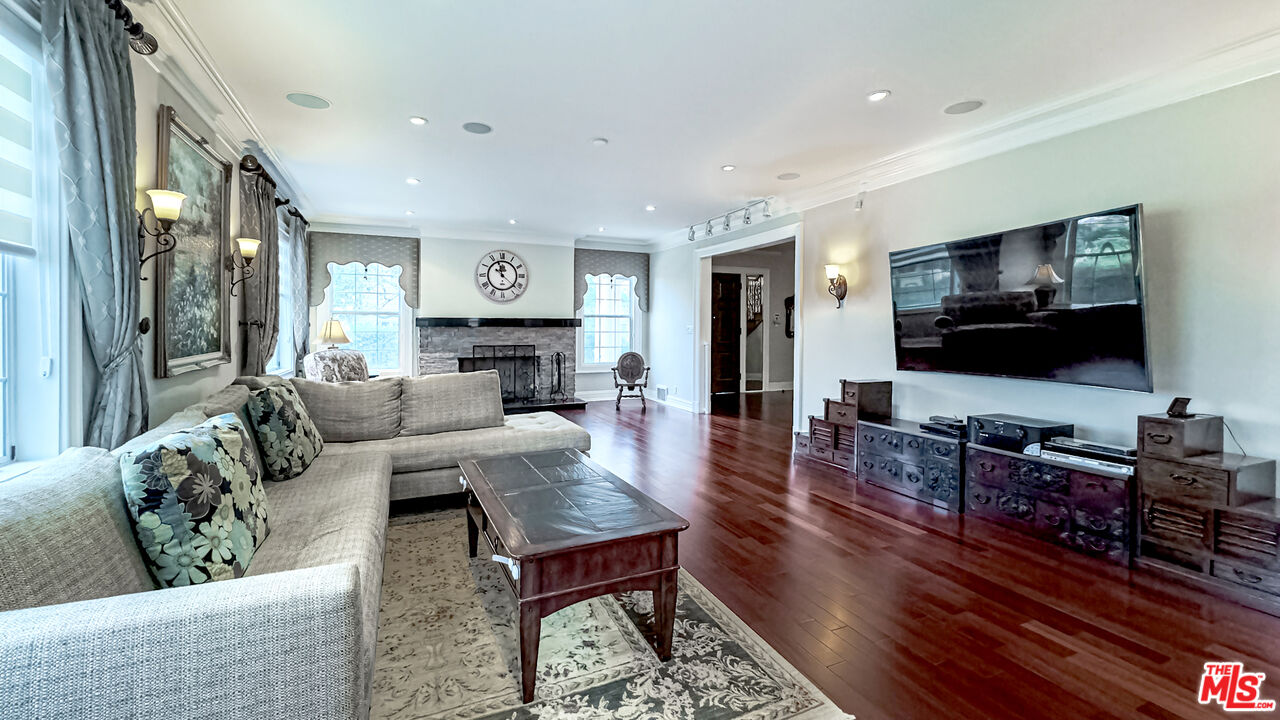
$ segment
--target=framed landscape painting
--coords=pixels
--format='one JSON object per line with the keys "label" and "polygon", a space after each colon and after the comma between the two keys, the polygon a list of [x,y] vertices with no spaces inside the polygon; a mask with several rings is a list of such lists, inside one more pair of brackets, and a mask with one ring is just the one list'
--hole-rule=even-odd
{"label": "framed landscape painting", "polygon": [[230,362],[229,289],[224,270],[230,252],[229,219],[232,165],[214,154],[205,140],[180,121],[172,107],[160,106],[157,187],[186,194],[181,213],[171,231],[177,239],[174,251],[158,256],[156,291],[156,377],[163,378]]}

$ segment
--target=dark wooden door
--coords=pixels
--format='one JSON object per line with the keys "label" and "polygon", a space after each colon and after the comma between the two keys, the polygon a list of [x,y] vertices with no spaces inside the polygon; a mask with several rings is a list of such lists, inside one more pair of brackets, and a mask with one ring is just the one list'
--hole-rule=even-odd
{"label": "dark wooden door", "polygon": [[723,273],[713,273],[712,287],[711,358],[711,393],[737,393],[740,388],[741,346],[741,302],[742,284],[739,274]]}

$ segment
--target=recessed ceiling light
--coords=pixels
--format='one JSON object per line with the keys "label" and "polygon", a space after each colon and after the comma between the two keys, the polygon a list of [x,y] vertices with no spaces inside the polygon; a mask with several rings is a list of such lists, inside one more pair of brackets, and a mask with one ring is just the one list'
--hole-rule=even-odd
{"label": "recessed ceiling light", "polygon": [[408,210],[404,212],[406,216],[412,216],[416,213],[412,210]]}
{"label": "recessed ceiling light", "polygon": [[653,212],[656,210],[656,206],[655,206],[651,204],[645,206],[645,210],[649,212]]}
{"label": "recessed ceiling light", "polygon": [[599,226],[597,229],[597,231],[601,233],[605,232],[606,228],[603,226]]}
{"label": "recessed ceiling light", "polygon": [[943,112],[947,114],[954,115],[965,114],[979,109],[984,106],[985,102],[981,100],[968,100],[955,103],[944,108]]}
{"label": "recessed ceiling light", "polygon": [[609,140],[604,137],[596,137],[591,140],[592,144],[598,146],[606,146],[609,144]]}
{"label": "recessed ceiling light", "polygon": [[517,220],[513,218],[512,218],[508,220],[508,224],[512,225],[516,225],[517,224]]}
{"label": "recessed ceiling light", "polygon": [[421,182],[419,178],[413,177],[407,177],[405,182],[410,185],[417,185]]}
{"label": "recessed ceiling light", "polygon": [[736,170],[736,166],[731,164],[728,164],[721,166],[721,170],[725,172],[732,172]]}
{"label": "recessed ceiling light", "polygon": [[492,130],[492,126],[478,122],[467,122],[462,126],[465,131],[475,134],[489,134]]}
{"label": "recessed ceiling light", "polygon": [[413,116],[409,118],[409,122],[414,125],[418,126],[422,126],[428,123],[425,118],[418,116]]}
{"label": "recessed ceiling light", "polygon": [[788,181],[797,179],[801,176],[797,173],[793,172],[788,172],[777,175],[777,180]]}
{"label": "recessed ceiling light", "polygon": [[312,109],[326,109],[331,106],[331,102],[319,96],[302,92],[292,92],[285,95],[288,101],[303,108]]}
{"label": "recessed ceiling light", "polygon": [[880,102],[886,99],[891,95],[891,91],[885,89],[877,90],[872,92],[867,95],[867,99],[871,102]]}

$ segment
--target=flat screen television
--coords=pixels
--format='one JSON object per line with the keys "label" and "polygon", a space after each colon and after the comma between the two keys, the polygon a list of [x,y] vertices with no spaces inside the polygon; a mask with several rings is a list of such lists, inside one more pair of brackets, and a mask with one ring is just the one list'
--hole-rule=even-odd
{"label": "flat screen television", "polygon": [[898,370],[950,372],[1033,379],[1151,392],[1143,298],[1141,204],[993,234],[889,253],[897,364]]}

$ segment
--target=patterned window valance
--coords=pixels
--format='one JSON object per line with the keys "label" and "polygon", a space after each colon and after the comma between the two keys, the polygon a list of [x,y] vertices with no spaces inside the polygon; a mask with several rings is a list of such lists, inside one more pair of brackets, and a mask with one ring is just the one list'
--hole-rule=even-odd
{"label": "patterned window valance", "polygon": [[310,246],[309,277],[309,305],[318,306],[323,303],[325,290],[332,281],[327,268],[330,262],[340,265],[356,262],[367,264],[377,263],[386,267],[399,266],[403,269],[399,281],[405,293],[406,305],[416,309],[419,305],[418,273],[420,245],[416,238],[324,232],[312,232],[308,235]]}
{"label": "patterned window valance", "polygon": [[575,249],[575,310],[580,310],[583,306],[587,286],[585,276],[590,275],[611,274],[637,278],[635,289],[638,307],[643,311],[649,311],[649,255],[645,253],[587,249]]}

